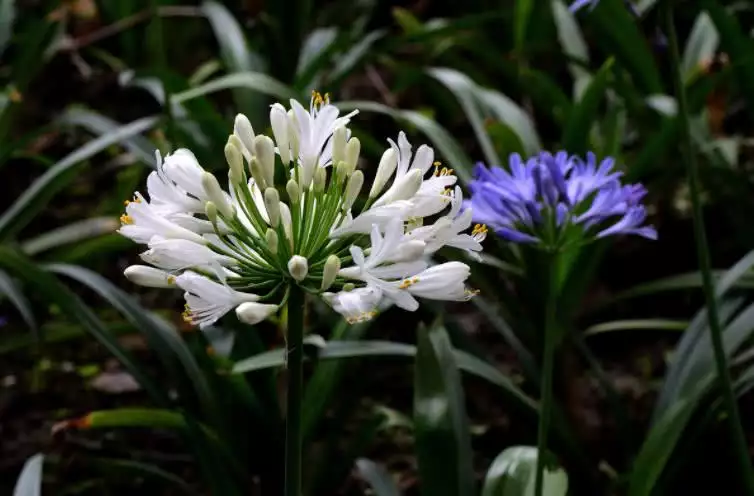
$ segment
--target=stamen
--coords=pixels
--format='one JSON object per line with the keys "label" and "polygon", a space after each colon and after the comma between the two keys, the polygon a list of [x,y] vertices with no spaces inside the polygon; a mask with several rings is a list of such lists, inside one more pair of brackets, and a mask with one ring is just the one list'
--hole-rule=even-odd
{"label": "stamen", "polygon": [[399,289],[405,290],[406,289],[419,282],[419,278],[415,277],[413,278],[406,279],[399,284]]}
{"label": "stamen", "polygon": [[129,225],[133,224],[133,220],[131,216],[126,214],[122,214],[120,218],[121,223],[125,225]]}
{"label": "stamen", "polygon": [[472,289],[466,289],[464,292],[465,296],[467,300],[477,295],[481,292],[479,289],[475,289],[471,290]]}

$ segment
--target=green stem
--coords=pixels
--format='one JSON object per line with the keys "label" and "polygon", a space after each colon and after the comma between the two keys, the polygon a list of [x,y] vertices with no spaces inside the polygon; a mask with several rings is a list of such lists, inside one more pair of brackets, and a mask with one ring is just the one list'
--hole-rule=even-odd
{"label": "green stem", "polygon": [[541,398],[538,425],[537,450],[537,459],[535,477],[535,487],[534,496],[543,496],[543,480],[545,465],[545,454],[547,450],[547,440],[553,405],[553,374],[557,339],[556,320],[558,273],[559,269],[557,261],[557,254],[551,254],[546,267],[548,273],[547,298],[545,312],[545,319],[543,361],[540,392]]}
{"label": "green stem", "polygon": [[722,393],[723,405],[727,411],[731,440],[736,450],[746,494],[754,495],[754,478],[747,444],[740,418],[724,347],[716,297],[712,278],[710,258],[706,237],[700,197],[700,184],[698,168],[692,146],[688,105],[684,85],[681,77],[678,41],[674,23],[671,0],[666,0],[663,4],[663,12],[666,24],[674,86],[678,103],[678,116],[681,126],[681,153],[686,164],[692,207],[695,238],[705,298],[707,306],[707,313],[719,384]]}
{"label": "green stem", "polygon": [[301,454],[302,448],[301,425],[301,407],[303,388],[302,366],[303,358],[304,294],[302,288],[296,285],[291,285],[288,304],[288,326],[286,339],[288,380],[287,385],[285,473],[285,496],[301,496]]}

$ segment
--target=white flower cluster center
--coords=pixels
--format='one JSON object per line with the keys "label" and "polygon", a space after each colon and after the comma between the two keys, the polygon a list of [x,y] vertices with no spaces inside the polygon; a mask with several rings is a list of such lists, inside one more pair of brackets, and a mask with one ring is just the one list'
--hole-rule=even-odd
{"label": "white flower cluster center", "polygon": [[[440,300],[466,301],[473,293],[464,286],[470,271],[466,264],[454,261],[431,266],[429,257],[446,244],[477,256],[487,229],[477,225],[470,234],[462,233],[471,226],[471,210],[462,210],[462,195],[451,169],[439,167],[432,148],[424,144],[414,152],[402,131],[382,156],[364,206],[357,209],[365,179],[359,166],[360,144],[347,127],[357,110],[343,117],[329,99],[314,92],[309,111],[293,99],[289,111],[278,103],[271,106],[270,121],[273,137],[255,134],[249,119],[239,113],[224,152],[229,167],[227,191],[222,188],[214,175],[204,170],[190,151],[181,148],[163,159],[147,179],[148,200],[136,191],[133,201],[127,201],[120,234],[149,247],[140,257],[150,265],[131,265],[124,274],[135,283],[153,287],[179,287],[185,291],[187,320],[199,326],[211,325],[234,308],[239,319],[253,325],[267,318],[285,303],[292,283],[320,296],[350,322],[365,321],[390,304],[412,311],[419,307],[416,297]],[[438,216],[433,224],[424,224],[425,217]]]}

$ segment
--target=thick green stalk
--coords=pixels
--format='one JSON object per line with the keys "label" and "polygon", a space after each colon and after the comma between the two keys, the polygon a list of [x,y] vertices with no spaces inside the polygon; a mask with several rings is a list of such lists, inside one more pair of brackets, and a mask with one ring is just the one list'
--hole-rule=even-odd
{"label": "thick green stalk", "polygon": [[666,26],[674,85],[678,106],[678,116],[681,126],[681,153],[686,164],[692,207],[695,238],[707,309],[708,320],[719,382],[724,406],[727,411],[731,440],[735,448],[746,493],[754,496],[754,476],[745,436],[741,423],[723,342],[717,302],[711,271],[710,257],[706,237],[700,197],[700,183],[696,158],[692,147],[688,106],[680,69],[680,61],[677,36],[673,18],[672,1],[666,0],[663,4],[663,10]]}
{"label": "thick green stalk", "polygon": [[301,425],[301,408],[303,389],[303,338],[304,316],[304,291],[298,286],[292,283],[288,303],[288,323],[286,343],[287,347],[287,367],[288,375],[286,405],[286,440],[285,463],[285,496],[301,496],[301,454],[302,448]]}
{"label": "thick green stalk", "polygon": [[543,479],[545,467],[545,454],[547,450],[547,441],[553,406],[553,376],[556,346],[558,335],[557,330],[556,313],[558,293],[558,254],[552,254],[548,259],[547,269],[548,273],[547,296],[545,312],[545,319],[543,361],[540,392],[541,399],[538,426],[537,449],[537,459],[535,477],[535,489],[534,496],[543,496]]}

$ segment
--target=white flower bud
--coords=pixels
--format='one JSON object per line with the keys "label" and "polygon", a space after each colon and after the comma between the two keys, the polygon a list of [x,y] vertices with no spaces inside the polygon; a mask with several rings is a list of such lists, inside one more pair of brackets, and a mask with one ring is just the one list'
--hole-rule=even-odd
{"label": "white flower bud", "polygon": [[346,161],[347,130],[344,126],[340,126],[333,132],[332,143],[332,162],[336,164],[341,161]]}
{"label": "white flower bud", "polygon": [[162,288],[166,288],[175,287],[175,282],[176,278],[167,272],[153,267],[141,265],[133,265],[128,267],[124,271],[125,277],[135,284],[147,287]]}
{"label": "white flower bud", "polygon": [[289,248],[293,250],[292,218],[290,210],[287,204],[281,201],[279,205],[280,211],[280,218],[283,225],[285,235],[288,241]]}
{"label": "white flower bud", "polygon": [[235,146],[235,140],[229,139],[224,149],[225,156],[233,178],[243,177],[243,159],[241,150]]}
{"label": "white flower bud", "polygon": [[299,255],[293,255],[290,259],[287,265],[289,272],[293,278],[295,280],[299,282],[305,279],[308,273],[308,262],[306,258]]}
{"label": "white flower bud", "polygon": [[323,276],[322,280],[321,289],[323,291],[327,290],[333,283],[341,266],[341,262],[339,258],[335,255],[330,255],[327,259],[323,271]]}
{"label": "white flower bud", "polygon": [[265,239],[267,246],[272,254],[277,254],[278,249],[278,245],[279,239],[277,233],[272,229],[268,228],[265,234]]}
{"label": "white flower bud", "polygon": [[345,153],[345,159],[344,161],[348,164],[350,172],[353,172],[356,168],[358,161],[360,153],[360,142],[357,137],[352,137],[348,142],[346,146]]}
{"label": "white flower bud", "polygon": [[269,186],[264,192],[264,200],[267,212],[269,218],[269,222],[272,227],[277,227],[280,221],[280,204],[279,195],[276,189]]}
{"label": "white flower bud", "polygon": [[277,305],[259,303],[255,302],[245,302],[236,307],[236,314],[239,320],[244,323],[250,325],[255,325],[265,320],[270,316],[277,311],[278,307]]}
{"label": "white flower bud", "polygon": [[209,220],[212,224],[215,230],[217,230],[217,222],[218,218],[217,217],[218,213],[217,208],[214,202],[210,201],[205,203],[205,213]]}
{"label": "white flower bud", "polygon": [[268,136],[260,135],[254,138],[254,156],[259,161],[266,186],[269,187],[274,185],[274,167],[275,161],[274,142]]}
{"label": "white flower bud", "polygon": [[327,175],[325,167],[317,167],[314,174],[313,186],[315,192],[320,193],[324,191],[326,183]]}
{"label": "white flower bud", "polygon": [[249,166],[252,177],[257,186],[262,190],[267,187],[264,174],[262,168],[261,164],[257,158],[253,157],[250,162]]}
{"label": "white flower bud", "polygon": [[233,208],[226,197],[215,176],[210,173],[205,171],[202,175],[202,184],[207,198],[214,203],[220,213],[227,218],[232,218],[234,214]]}
{"label": "white flower bud", "polygon": [[284,108],[281,104],[277,103],[271,106],[270,117],[271,125],[281,160],[284,165],[288,165],[291,159],[290,152],[290,148],[288,128],[288,116]]}
{"label": "white flower bud", "polygon": [[337,179],[339,185],[343,184],[346,179],[351,175],[351,171],[347,163],[343,161],[337,163],[336,167]]}
{"label": "white flower bud", "polygon": [[364,182],[364,174],[360,171],[355,171],[349,179],[347,184],[342,208],[346,210],[350,209],[360,192]]}
{"label": "white flower bud", "polygon": [[247,160],[250,160],[253,149],[253,143],[255,136],[252,125],[247,117],[242,114],[237,114],[234,124],[234,135],[238,137],[243,146],[241,149]]}
{"label": "white flower bud", "polygon": [[387,182],[392,176],[397,166],[397,152],[391,147],[384,152],[380,160],[376,174],[369,194],[369,198],[375,198],[382,190]]}
{"label": "white flower bud", "polygon": [[301,196],[301,192],[300,188],[298,184],[294,179],[290,179],[286,185],[286,190],[291,204],[295,205],[299,203]]}

